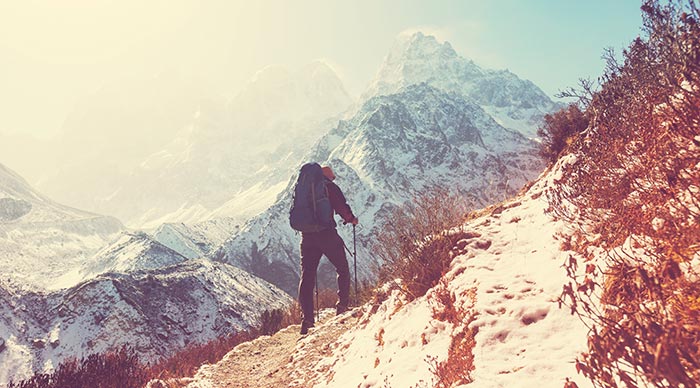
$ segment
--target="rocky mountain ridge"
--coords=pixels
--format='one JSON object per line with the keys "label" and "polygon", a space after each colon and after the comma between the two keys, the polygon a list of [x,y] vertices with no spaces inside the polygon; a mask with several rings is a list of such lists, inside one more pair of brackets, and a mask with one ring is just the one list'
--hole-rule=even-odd
{"label": "rocky mountain ridge", "polygon": [[[375,97],[367,101],[356,115],[348,121],[344,121],[319,140],[305,159],[332,165],[339,182],[361,223],[358,233],[358,247],[363,260],[358,263],[359,272],[366,278],[380,263],[371,253],[371,245],[393,207],[410,200],[418,193],[437,185],[468,198],[473,207],[480,207],[512,194],[540,172],[544,165],[536,153],[536,145],[519,133],[502,127],[478,105],[466,100],[456,93],[449,93],[423,83],[410,86],[393,95]],[[292,176],[285,191],[270,209],[244,224],[238,233],[224,243],[211,257],[247,269],[294,295],[298,278],[298,236],[289,228],[287,217],[291,199]],[[333,274],[325,272],[328,283],[332,283]]]}
{"label": "rocky mountain ridge", "polygon": [[[526,182],[535,178],[545,165],[536,154],[537,143],[531,140],[542,115],[558,107],[539,88],[509,72],[484,69],[457,54],[448,42],[438,43],[434,37],[416,33],[399,38],[357,106],[338,122],[306,152],[290,160],[315,161],[332,166],[351,205],[362,221],[357,234],[363,260],[358,264],[361,275],[366,278],[380,263],[371,253],[372,242],[392,208],[412,199],[415,194],[434,186],[443,186],[467,199],[472,207],[481,207],[514,193]],[[301,163],[297,162],[296,167],[287,166],[283,170],[288,176],[278,175],[268,182],[280,191],[273,205],[233,231],[233,236],[207,255],[214,259],[232,263],[260,275],[294,295],[298,276],[298,237],[287,225],[286,217],[294,178]],[[178,238],[159,241],[182,253],[189,240],[196,240],[183,233]],[[320,272],[330,285],[334,277],[327,266]],[[341,232],[348,242],[350,232],[340,227]]]}
{"label": "rocky mountain ridge", "polygon": [[494,70],[482,68],[469,59],[460,56],[448,42],[439,43],[436,37],[417,32],[416,33],[399,35],[393,46],[361,100],[365,101],[373,96],[391,94],[409,85],[425,82],[441,90],[459,93],[466,99],[471,100],[478,104],[492,116],[498,123],[507,128],[519,131],[529,138],[536,138],[536,128],[544,114],[557,110],[560,106],[552,101],[543,91],[530,81],[521,79],[508,70]]}
{"label": "rocky mountain ridge", "polygon": [[205,259],[191,260],[160,243],[144,232],[128,231],[116,220],[56,203],[29,186],[19,175],[0,164],[0,261],[3,271],[0,287],[0,385],[51,369],[68,359],[111,350],[127,344],[135,349],[141,357],[150,360],[171,355],[189,344],[199,344],[257,325],[260,314],[266,309],[282,308],[290,302],[289,296],[276,287],[238,268]]}
{"label": "rocky mountain ridge", "polygon": [[126,273],[106,273],[67,289],[47,293],[43,292],[17,293],[0,286],[0,338],[4,344],[0,352],[0,384],[7,383],[9,378],[18,379],[25,378],[37,371],[49,370],[67,359],[106,351],[128,345],[134,348],[142,358],[152,361],[170,355],[190,344],[199,344],[256,326],[263,309],[284,308],[290,301],[289,297],[276,287],[233,266],[202,259],[151,270]]}
{"label": "rocky mountain ridge", "polygon": [[109,242],[124,230],[124,226],[116,219],[80,210],[57,203],[31,187],[24,179],[0,163],[0,265],[3,269],[3,275],[29,288],[55,288],[60,287],[71,280],[62,278],[67,276],[85,260]]}

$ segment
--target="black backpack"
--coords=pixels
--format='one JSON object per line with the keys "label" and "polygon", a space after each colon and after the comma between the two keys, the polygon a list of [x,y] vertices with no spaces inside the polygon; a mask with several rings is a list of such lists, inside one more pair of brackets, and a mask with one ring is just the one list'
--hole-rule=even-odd
{"label": "black backpack", "polygon": [[316,163],[308,163],[302,166],[294,189],[294,193],[290,213],[290,224],[293,229],[303,232],[316,232],[335,227],[332,207],[328,195],[325,178],[320,165]]}

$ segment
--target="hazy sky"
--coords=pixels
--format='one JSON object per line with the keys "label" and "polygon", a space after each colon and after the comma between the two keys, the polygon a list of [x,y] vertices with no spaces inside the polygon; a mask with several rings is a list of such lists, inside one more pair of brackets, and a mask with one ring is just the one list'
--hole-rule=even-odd
{"label": "hazy sky", "polygon": [[85,98],[106,84],[114,84],[121,80],[148,77],[163,71],[176,72],[187,78],[211,84],[222,92],[233,93],[259,69],[268,64],[280,64],[295,68],[321,57],[336,67],[352,95],[358,95],[373,76],[396,36],[404,30],[420,30],[451,42],[458,53],[487,68],[508,68],[523,78],[530,79],[551,95],[568,86],[574,86],[580,77],[598,77],[603,66],[600,56],[605,47],[623,48],[640,32],[639,0],[391,0],[275,0],[184,0],[20,0],[0,0],[0,132],[18,132],[44,136],[56,132],[78,99]]}

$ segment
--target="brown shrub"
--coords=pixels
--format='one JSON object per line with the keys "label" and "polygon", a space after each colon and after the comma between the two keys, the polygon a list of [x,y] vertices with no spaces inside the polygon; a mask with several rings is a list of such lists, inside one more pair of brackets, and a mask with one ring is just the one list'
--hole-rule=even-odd
{"label": "brown shrub", "polygon": [[284,322],[288,316],[288,310],[278,309],[268,310],[264,311],[261,315],[260,320],[259,330],[261,335],[271,335],[277,332],[284,327]]}
{"label": "brown shrub", "polygon": [[468,384],[473,381],[471,373],[474,369],[474,359],[473,350],[476,344],[474,337],[477,333],[477,329],[472,329],[467,326],[475,319],[475,313],[471,310],[475,300],[476,290],[472,289],[460,296],[463,300],[461,306],[456,304],[456,296],[447,289],[447,280],[441,280],[440,286],[436,287],[430,297],[437,303],[433,308],[433,317],[439,320],[452,323],[455,327],[448,353],[448,359],[441,362],[435,357],[428,356],[426,360],[436,380],[436,388],[449,388],[457,385]]}
{"label": "brown shrub", "polygon": [[[578,359],[577,368],[598,387],[694,387],[700,384],[700,284],[695,261],[700,250],[700,64],[700,9],[696,1],[672,1],[661,5],[657,0],[647,0],[643,5],[645,36],[636,39],[623,54],[623,63],[618,63],[612,53],[607,53],[607,67],[600,90],[595,92],[585,84],[583,93],[592,126],[571,145],[577,161],[563,166],[562,181],[547,194],[554,213],[574,227],[575,232],[567,244],[583,258],[584,271],[578,272],[579,259],[571,256],[565,265],[571,282],[565,286],[560,301],[592,323],[589,339],[589,350]],[[608,251],[605,257],[596,256],[594,247]]]}
{"label": "brown shrub", "polygon": [[330,289],[326,288],[324,289],[320,289],[318,293],[318,301],[317,301],[319,309],[331,308],[335,308],[336,304],[338,300],[337,293],[335,289]]}
{"label": "brown shrub", "polygon": [[351,293],[351,302],[356,300],[358,305],[361,306],[373,300],[377,291],[378,285],[377,287],[376,281],[365,280],[360,282],[358,286],[358,290],[356,291],[353,289]]}
{"label": "brown shrub", "polygon": [[556,161],[561,153],[573,140],[576,136],[584,131],[589,125],[589,121],[584,112],[583,113],[577,105],[573,104],[557,112],[545,115],[543,124],[537,131],[538,136],[541,138],[540,155],[547,160],[551,162]]}
{"label": "brown shrub", "polygon": [[151,377],[147,370],[140,362],[138,357],[133,349],[128,347],[122,347],[118,351],[102,354],[93,354],[79,360],[69,360],[63,363],[52,373],[39,373],[28,379],[18,383],[10,382],[7,388],[62,388],[66,387],[77,388],[90,388],[94,387],[115,388],[141,388]]}
{"label": "brown shrub", "polygon": [[378,235],[375,250],[384,263],[379,274],[380,282],[394,282],[410,301],[423,295],[438,282],[442,275],[448,270],[453,258],[449,253],[458,241],[468,236],[460,229],[450,230],[462,224],[468,207],[466,202],[461,197],[441,188],[435,188],[417,196],[413,201],[395,208],[388,217],[388,221]]}

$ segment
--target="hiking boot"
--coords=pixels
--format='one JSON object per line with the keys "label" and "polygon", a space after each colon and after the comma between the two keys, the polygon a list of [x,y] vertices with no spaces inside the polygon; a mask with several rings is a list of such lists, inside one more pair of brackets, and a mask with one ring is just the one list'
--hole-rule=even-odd
{"label": "hiking boot", "polygon": [[301,324],[301,328],[300,333],[302,335],[306,335],[308,332],[309,328],[310,328],[314,327],[314,323],[309,321],[303,320]]}
{"label": "hiking boot", "polygon": [[337,305],[336,308],[336,315],[340,315],[347,311],[348,309],[348,307],[344,305]]}

